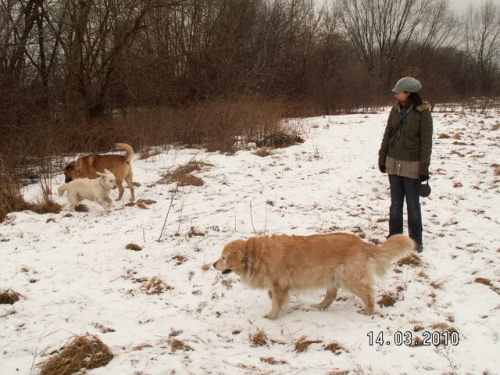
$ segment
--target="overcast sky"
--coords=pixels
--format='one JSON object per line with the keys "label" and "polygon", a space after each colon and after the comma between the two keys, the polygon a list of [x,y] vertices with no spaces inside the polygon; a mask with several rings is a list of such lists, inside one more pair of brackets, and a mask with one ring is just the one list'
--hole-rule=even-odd
{"label": "overcast sky", "polygon": [[[474,8],[476,8],[480,6],[486,2],[488,0],[448,0],[449,2],[450,8],[458,13],[462,13],[467,10],[468,10],[470,5],[473,4]],[[493,0],[493,3],[496,4],[500,5],[500,0]]]}

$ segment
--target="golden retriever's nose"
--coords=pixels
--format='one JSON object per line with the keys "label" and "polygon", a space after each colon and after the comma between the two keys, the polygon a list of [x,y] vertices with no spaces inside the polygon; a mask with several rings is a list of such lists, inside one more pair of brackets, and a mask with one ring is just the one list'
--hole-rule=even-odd
{"label": "golden retriever's nose", "polygon": [[217,262],[214,262],[213,265],[214,268],[216,268],[216,266]]}

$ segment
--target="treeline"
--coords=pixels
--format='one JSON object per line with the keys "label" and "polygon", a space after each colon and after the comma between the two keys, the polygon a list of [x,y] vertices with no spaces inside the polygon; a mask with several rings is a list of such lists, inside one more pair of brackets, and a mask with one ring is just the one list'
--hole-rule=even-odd
{"label": "treeline", "polygon": [[492,0],[459,18],[449,7],[446,0],[330,0],[323,5],[311,0],[0,0],[0,133],[29,124],[106,121],[119,113],[124,116],[132,111],[166,107],[176,109],[205,102],[247,97],[282,99],[289,111],[328,114],[344,109],[388,103],[391,85],[401,76],[414,75],[423,82],[426,96],[437,102],[480,96],[494,97],[500,94],[500,6]]}

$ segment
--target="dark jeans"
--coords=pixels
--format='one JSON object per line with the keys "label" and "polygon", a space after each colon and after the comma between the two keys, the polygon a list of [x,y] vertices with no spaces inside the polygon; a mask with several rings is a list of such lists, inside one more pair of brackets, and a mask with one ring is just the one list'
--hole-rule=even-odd
{"label": "dark jeans", "polygon": [[420,182],[419,180],[395,175],[389,175],[390,188],[391,192],[391,202],[389,224],[389,237],[395,234],[403,234],[403,204],[406,197],[408,221],[409,235],[418,245],[422,246],[422,220],[418,189]]}

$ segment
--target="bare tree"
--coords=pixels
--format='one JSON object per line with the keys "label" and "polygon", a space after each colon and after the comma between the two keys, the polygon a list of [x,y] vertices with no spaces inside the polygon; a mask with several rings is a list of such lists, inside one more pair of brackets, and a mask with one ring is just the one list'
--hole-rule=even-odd
{"label": "bare tree", "polygon": [[341,12],[341,17],[345,31],[369,73],[370,72],[381,87],[385,87],[392,82],[400,64],[400,58],[415,36],[417,29],[429,12],[434,0],[337,0],[337,4]]}
{"label": "bare tree", "polygon": [[500,62],[500,6],[490,0],[477,10],[470,9],[465,20],[465,48],[471,67],[477,78],[479,89],[482,93],[487,95],[491,93],[498,78],[498,70]]}

